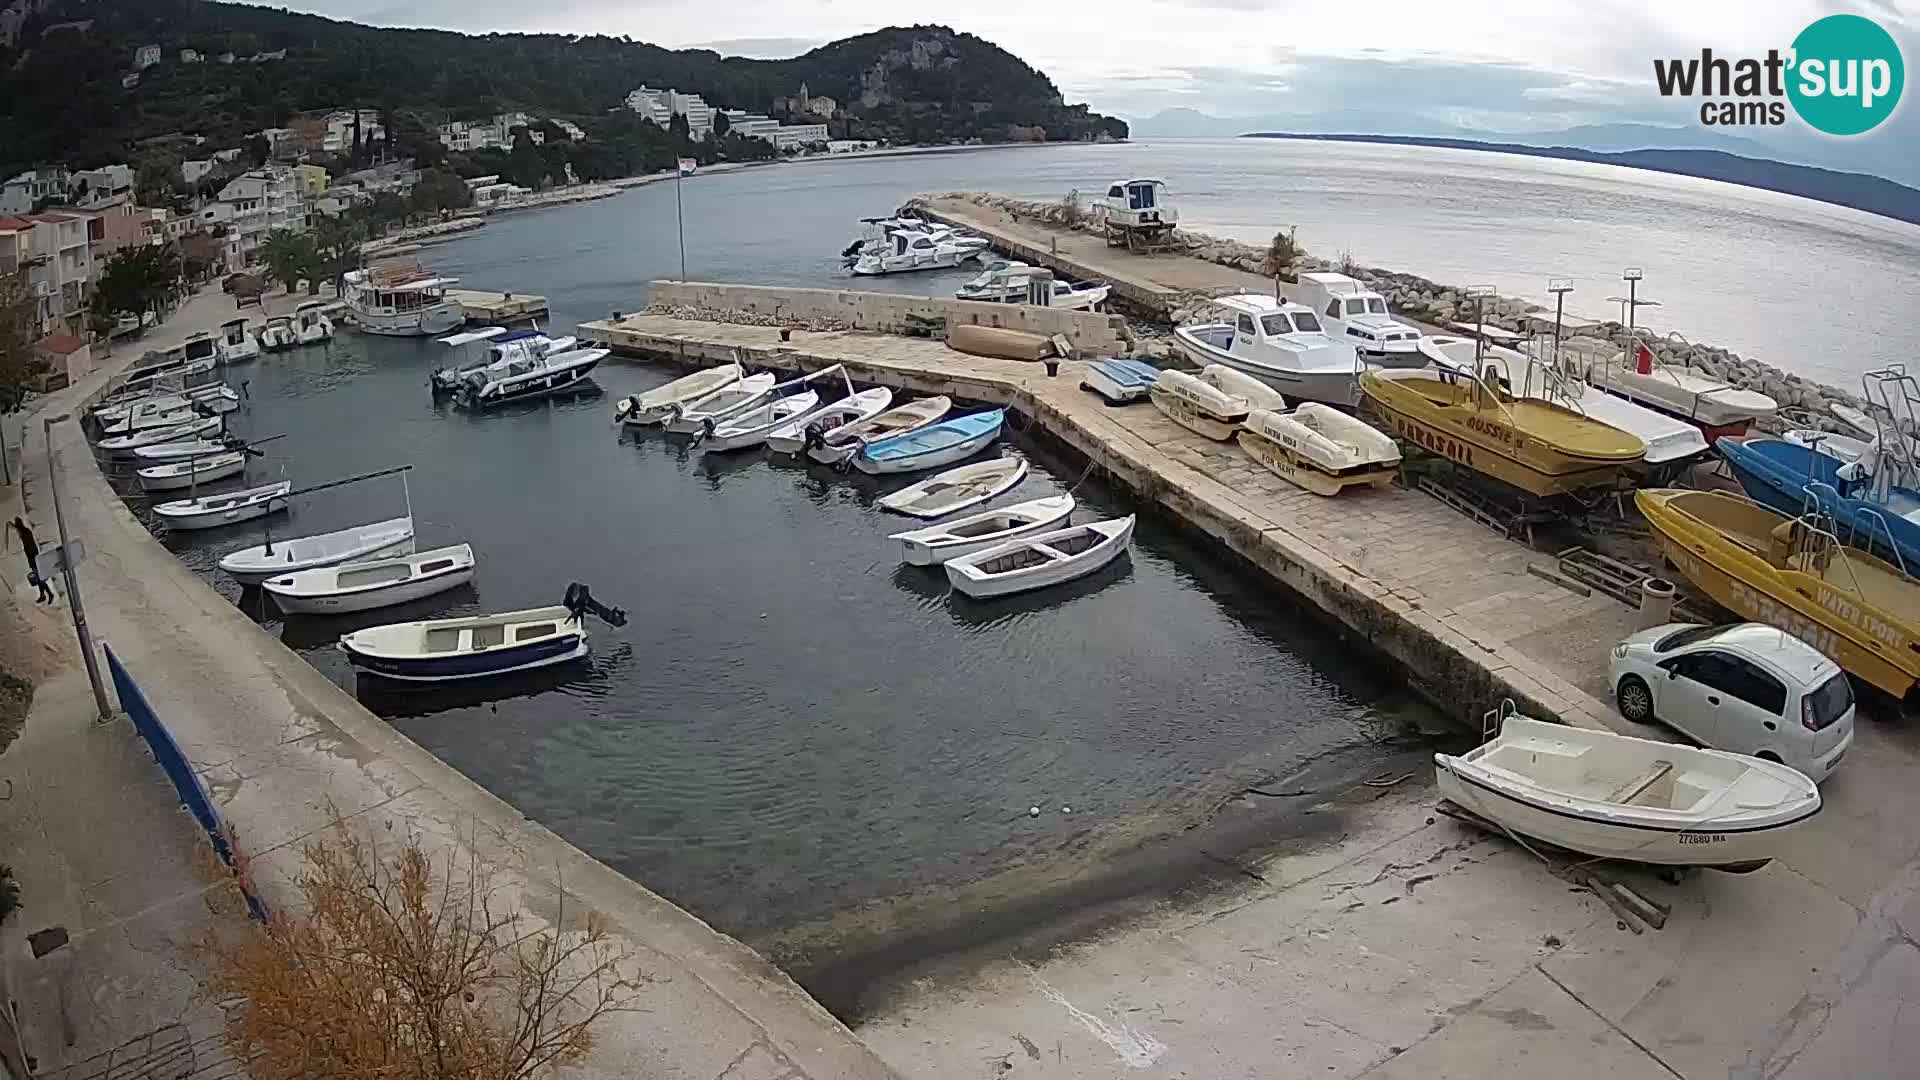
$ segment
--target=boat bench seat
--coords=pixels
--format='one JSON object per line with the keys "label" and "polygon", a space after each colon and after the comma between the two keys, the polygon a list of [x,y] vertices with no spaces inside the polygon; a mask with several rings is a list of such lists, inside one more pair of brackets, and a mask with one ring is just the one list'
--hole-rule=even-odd
{"label": "boat bench seat", "polygon": [[1672,762],[1661,760],[1654,762],[1646,771],[1622,784],[1609,795],[1605,801],[1620,804],[1630,804],[1648,794],[1655,784],[1672,773],[1674,766]]}

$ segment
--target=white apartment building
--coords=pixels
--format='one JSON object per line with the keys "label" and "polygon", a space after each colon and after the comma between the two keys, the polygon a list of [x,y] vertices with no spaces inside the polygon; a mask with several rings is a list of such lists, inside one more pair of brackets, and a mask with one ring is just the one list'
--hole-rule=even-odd
{"label": "white apartment building", "polygon": [[142,70],[160,63],[162,56],[161,46],[157,44],[147,44],[136,49],[133,60],[133,64],[136,70]]}
{"label": "white apartment building", "polygon": [[222,188],[217,200],[201,210],[201,224],[225,226],[224,252],[229,272],[237,272],[260,261],[259,249],[269,233],[280,228],[302,233],[307,227],[307,211],[299,195],[297,182],[287,170],[274,168],[252,171],[234,179]]}
{"label": "white apartment building", "polygon": [[450,151],[471,151],[489,148],[512,149],[514,129],[528,127],[529,138],[536,146],[544,143],[545,133],[537,127],[539,120],[522,112],[500,113],[486,121],[462,121],[441,125],[438,130],[441,143]]}
{"label": "white apartment building", "polygon": [[72,172],[69,183],[69,192],[78,192],[84,183],[86,193],[73,200],[76,205],[89,206],[102,204],[131,193],[134,185],[134,174],[132,168],[124,163],[94,169]]}
{"label": "white apartment building", "polygon": [[772,133],[780,127],[779,122],[763,115],[751,113],[741,110],[723,110],[729,122],[729,131],[745,137],[755,137],[772,141]]}
{"label": "white apartment building", "polygon": [[673,91],[655,90],[643,85],[627,95],[626,102],[627,108],[662,128],[668,128],[673,111],[668,99]]}
{"label": "white apartment building", "polygon": [[95,268],[88,242],[88,217],[78,214],[48,213],[26,216],[0,217],[0,274],[26,268],[29,290],[36,302],[34,319],[36,336],[64,331],[84,332],[84,310],[90,294]]}
{"label": "white apartment building", "polygon": [[806,124],[779,126],[771,134],[771,139],[776,149],[783,151],[826,143],[828,139],[828,129],[826,124]]}
{"label": "white apartment building", "polygon": [[29,213],[37,202],[50,198],[64,198],[71,182],[71,173],[63,166],[52,166],[19,174],[0,185],[0,213],[19,214]]}
{"label": "white apartment building", "polygon": [[328,113],[322,120],[325,126],[320,149],[327,154],[342,154],[350,151],[353,143],[356,113],[358,117],[362,142],[367,143],[384,136],[385,130],[380,121],[380,115],[377,110],[361,109],[357,110],[339,110]]}
{"label": "white apartment building", "polygon": [[673,116],[685,116],[690,136],[698,141],[712,131],[713,120],[716,110],[697,94],[683,94],[674,89],[658,90],[642,86],[627,95],[627,107],[662,128],[669,127]]}

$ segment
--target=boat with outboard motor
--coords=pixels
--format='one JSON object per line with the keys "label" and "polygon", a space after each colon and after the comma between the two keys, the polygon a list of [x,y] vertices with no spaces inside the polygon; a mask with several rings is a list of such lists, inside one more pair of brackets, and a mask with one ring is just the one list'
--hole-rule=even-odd
{"label": "boat with outboard motor", "polygon": [[674,407],[685,405],[739,382],[744,376],[744,368],[735,361],[691,373],[648,391],[624,397],[615,406],[615,421],[636,426],[650,426],[662,424],[668,419]]}
{"label": "boat with outboard motor", "polygon": [[502,361],[516,359],[542,359],[551,354],[573,350],[579,342],[571,335],[552,337],[536,328],[516,331],[495,325],[438,338],[439,343],[448,347],[456,360],[435,370],[430,377],[430,386],[436,394],[458,392],[469,375]]}
{"label": "boat with outboard motor", "polygon": [[471,617],[406,622],[365,628],[342,636],[337,644],[353,667],[370,675],[406,682],[443,682],[492,676],[540,668],[583,658],[589,653],[589,637],[583,619],[589,612],[615,628],[626,624],[625,611],[598,603],[583,584],[569,584],[563,605]]}
{"label": "boat with outboard motor", "polygon": [[951,410],[952,400],[945,396],[933,396],[891,408],[868,419],[821,431],[807,430],[805,437],[807,457],[824,464],[838,464],[851,458],[863,445],[919,430],[940,421]]}

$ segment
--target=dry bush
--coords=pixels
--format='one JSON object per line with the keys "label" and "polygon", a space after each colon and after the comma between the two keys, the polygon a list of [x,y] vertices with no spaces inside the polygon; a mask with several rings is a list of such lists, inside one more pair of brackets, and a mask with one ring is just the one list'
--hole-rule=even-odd
{"label": "dry bush", "polygon": [[1294,264],[1300,254],[1295,235],[1295,229],[1291,228],[1289,230],[1275,233],[1265,256],[1264,273],[1269,276],[1289,277],[1292,273]]}
{"label": "dry bush", "polygon": [[591,918],[581,930],[567,931],[564,891],[554,931],[527,932],[525,915],[493,910],[489,873],[471,858],[455,880],[456,856],[449,854],[441,873],[414,837],[391,854],[339,824],[329,837],[303,847],[305,866],[298,880],[304,911],[276,914],[265,923],[201,940],[196,949],[208,971],[211,996],[227,1005],[229,1047],[257,1080],[526,1080],[583,1060],[592,1045],[591,1026],[606,1013],[630,1010],[639,984],[620,973],[628,957]]}

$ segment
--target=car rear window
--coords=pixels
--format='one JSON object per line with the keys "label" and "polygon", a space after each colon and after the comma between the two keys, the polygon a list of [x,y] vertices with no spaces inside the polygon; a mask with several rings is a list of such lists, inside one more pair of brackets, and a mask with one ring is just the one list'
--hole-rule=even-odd
{"label": "car rear window", "polygon": [[1665,652],[1692,644],[1713,637],[1736,624],[1709,625],[1690,626],[1679,630],[1658,641],[1653,648],[1657,652]]}
{"label": "car rear window", "polygon": [[1822,730],[1837,721],[1854,705],[1854,695],[1845,673],[1837,673],[1807,695],[1815,730]]}

